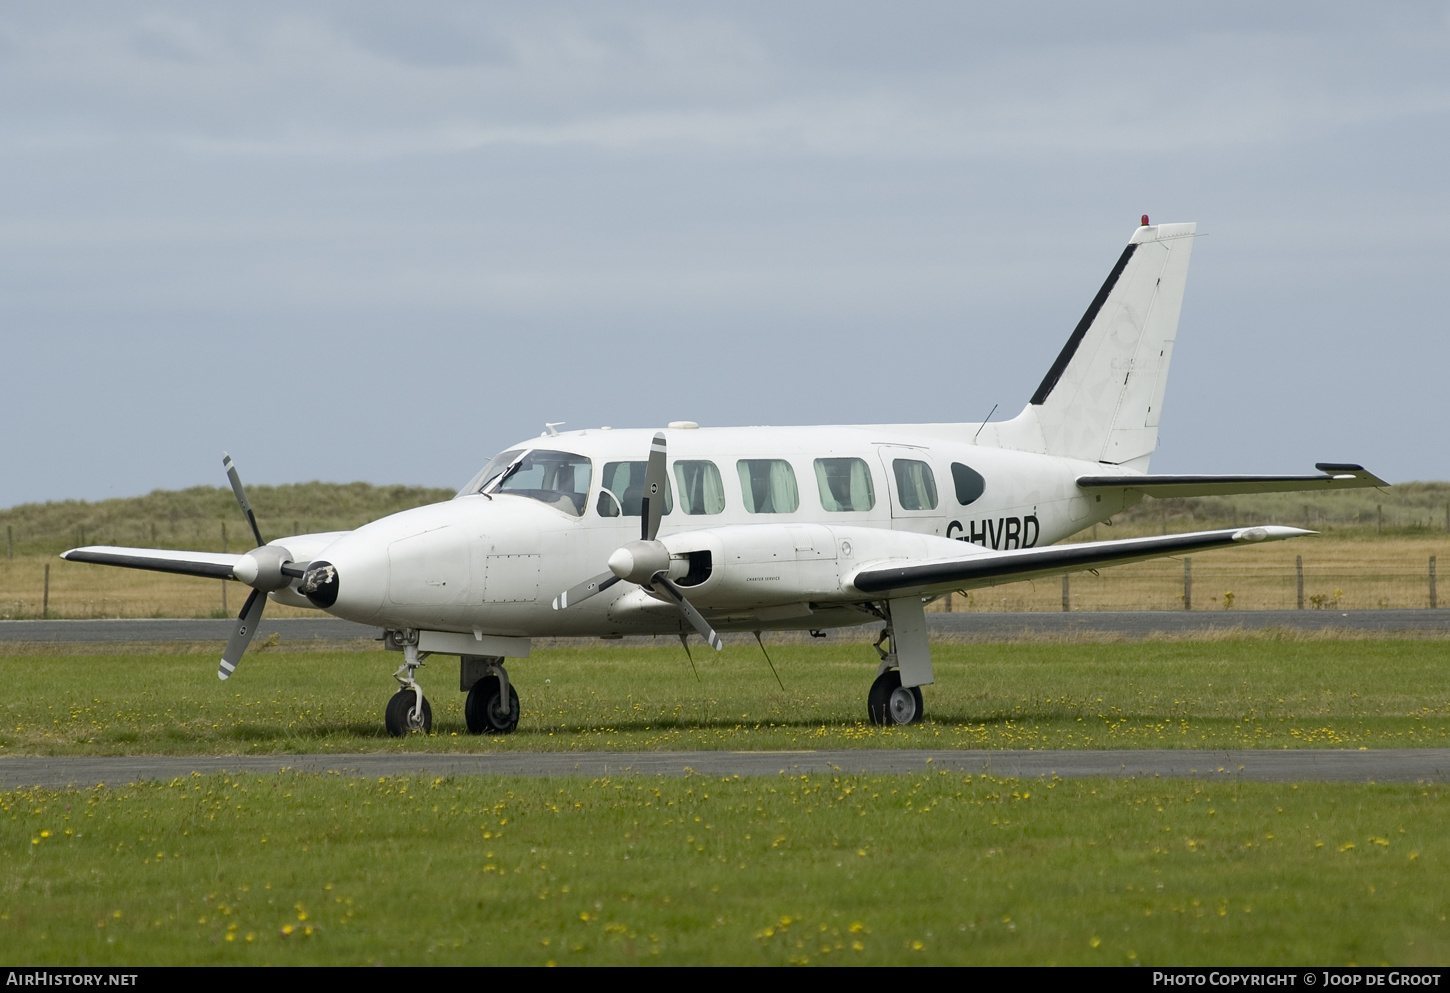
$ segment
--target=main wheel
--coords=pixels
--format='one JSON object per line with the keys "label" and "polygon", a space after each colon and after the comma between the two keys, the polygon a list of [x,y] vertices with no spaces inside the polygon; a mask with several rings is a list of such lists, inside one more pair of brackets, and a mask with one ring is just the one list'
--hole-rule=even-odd
{"label": "main wheel", "polygon": [[385,723],[388,733],[395,737],[401,737],[411,733],[422,733],[426,735],[431,732],[431,707],[426,698],[422,699],[421,714],[418,713],[417,696],[413,690],[404,688],[399,690],[388,702],[385,713]]}
{"label": "main wheel", "polygon": [[520,713],[520,705],[518,696],[511,684],[509,688],[509,704],[506,711],[501,704],[501,684],[497,676],[490,675],[476,682],[467,695],[464,708],[466,724],[470,733],[510,733],[516,729]]}
{"label": "main wheel", "polygon": [[918,723],[924,716],[924,701],[919,687],[902,687],[899,670],[891,669],[881,674],[873,683],[868,695],[868,711],[872,722],[878,725]]}

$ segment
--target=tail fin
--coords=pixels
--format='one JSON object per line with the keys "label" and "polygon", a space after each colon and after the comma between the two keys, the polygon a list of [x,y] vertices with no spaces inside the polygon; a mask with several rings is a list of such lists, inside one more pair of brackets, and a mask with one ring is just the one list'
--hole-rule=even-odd
{"label": "tail fin", "polygon": [[1112,464],[1130,463],[1146,472],[1148,458],[1156,447],[1158,424],[1196,226],[1193,222],[1139,227],[1016,423],[1004,422],[1001,444]]}

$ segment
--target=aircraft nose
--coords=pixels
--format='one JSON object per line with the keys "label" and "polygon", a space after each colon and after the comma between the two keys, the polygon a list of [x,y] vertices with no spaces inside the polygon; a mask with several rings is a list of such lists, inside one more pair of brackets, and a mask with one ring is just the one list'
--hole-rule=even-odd
{"label": "aircraft nose", "polygon": [[348,536],[328,546],[320,557],[309,563],[297,588],[311,604],[334,615],[364,623],[372,623],[382,604],[389,580],[389,567],[387,555],[376,547],[376,543],[353,536]]}

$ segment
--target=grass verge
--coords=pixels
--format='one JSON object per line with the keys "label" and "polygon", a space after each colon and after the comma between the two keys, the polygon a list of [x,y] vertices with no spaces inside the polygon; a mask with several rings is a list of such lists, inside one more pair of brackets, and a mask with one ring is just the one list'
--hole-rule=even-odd
{"label": "grass verge", "polygon": [[419,674],[434,709],[434,735],[404,739],[386,738],[381,721],[398,655],[377,652],[253,652],[226,684],[215,680],[215,651],[205,655],[22,655],[4,660],[15,674],[0,700],[0,755],[422,751],[512,751],[841,748],[1436,747],[1450,743],[1450,687],[1443,678],[1447,642],[1415,638],[1339,639],[1260,636],[1198,642],[947,644],[933,646],[937,683],[926,690],[927,720],[918,725],[881,729],[866,723],[865,693],[874,675],[874,656],[866,645],[778,645],[770,648],[783,689],[756,648],[735,647],[691,664],[680,649],[613,645],[542,649],[509,665],[524,711],[516,734],[474,737],[464,727],[455,663],[445,657]]}

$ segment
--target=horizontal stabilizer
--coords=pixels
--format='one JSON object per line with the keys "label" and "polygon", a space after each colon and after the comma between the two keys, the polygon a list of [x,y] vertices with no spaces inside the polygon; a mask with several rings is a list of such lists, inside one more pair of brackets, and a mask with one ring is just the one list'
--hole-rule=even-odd
{"label": "horizontal stabilizer", "polygon": [[1321,475],[1129,475],[1083,476],[1075,481],[1082,489],[1126,489],[1162,498],[1214,496],[1251,493],[1316,491],[1385,486],[1389,484],[1357,464],[1317,463]]}
{"label": "horizontal stabilizer", "polygon": [[98,564],[220,579],[232,579],[235,564],[244,556],[240,554],[103,546],[86,546],[61,553],[61,558],[71,561]]}
{"label": "horizontal stabilizer", "polygon": [[926,595],[993,585],[1224,547],[1310,535],[1316,532],[1281,526],[1262,526],[1011,550],[978,552],[956,559],[940,560],[911,565],[862,569],[850,581],[862,593],[896,595],[915,593]]}

